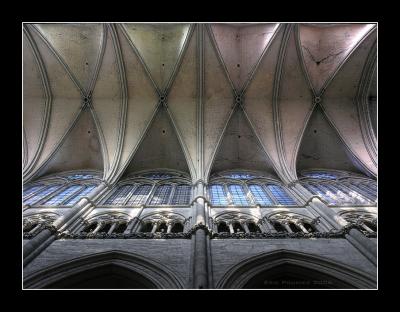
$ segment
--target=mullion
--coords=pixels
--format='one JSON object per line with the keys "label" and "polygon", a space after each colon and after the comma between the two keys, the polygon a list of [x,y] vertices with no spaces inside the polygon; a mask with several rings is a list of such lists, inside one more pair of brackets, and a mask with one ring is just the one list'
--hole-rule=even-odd
{"label": "mullion", "polygon": [[70,198],[66,201],[65,200],[64,205],[68,206],[72,206],[76,204],[79,200],[92,191],[96,186],[97,185],[86,185],[88,186],[84,186],[84,188],[80,190],[78,194],[74,194],[74,197]]}
{"label": "mullion", "polygon": [[35,185],[28,188],[28,190],[26,190],[27,194],[25,195],[23,192],[23,196],[24,200],[26,200],[31,197],[32,197],[39,192],[46,186],[42,184],[40,185]]}
{"label": "mullion", "polygon": [[127,205],[128,202],[132,196],[134,192],[140,185],[139,183],[135,183],[132,187],[130,191],[128,193],[124,200],[123,205]]}
{"label": "mullion", "polygon": [[232,200],[234,205],[246,206],[250,204],[249,203],[243,190],[242,186],[238,184],[230,184],[228,187],[229,190],[231,195],[232,195]]}
{"label": "mullion", "polygon": [[297,204],[295,202],[283,188],[277,185],[270,184],[269,183],[268,188],[274,196],[279,204],[284,205],[293,205]]}
{"label": "mullion", "polygon": [[48,185],[43,189],[41,189],[41,191],[37,193],[35,193],[35,195],[29,198],[24,204],[35,204],[47,199],[48,198],[59,192],[62,187],[62,185],[61,184],[57,184],[55,185]]}
{"label": "mullion", "polygon": [[[77,187],[80,188],[82,187],[79,185],[70,185],[68,186],[56,194],[46,200],[43,204],[44,205],[49,205],[53,206],[62,204],[65,200],[71,196],[71,194],[77,193],[76,192],[75,190]],[[71,193],[71,189],[72,191],[74,193]]]}
{"label": "mullion", "polygon": [[179,184],[181,185],[177,185],[174,196],[172,200],[172,204],[188,204],[190,200],[190,194],[191,188],[189,185]]}
{"label": "mullion", "polygon": [[249,189],[256,203],[267,206],[269,205],[273,205],[273,201],[269,198],[267,194],[260,185],[254,184],[250,185],[249,184]]}
{"label": "mullion", "polygon": [[[143,185],[139,185],[134,191],[132,195],[129,199],[127,203],[129,205],[134,205],[145,204],[146,201],[152,189],[152,185],[150,184],[141,184]],[[146,194],[142,194],[146,191],[147,189],[147,193]],[[139,197],[140,196],[141,196],[143,197]]]}
{"label": "mullion", "polygon": [[217,205],[228,205],[228,201],[226,192],[224,188],[224,185],[218,184],[213,184],[215,185],[211,185],[210,190],[211,200],[212,204]]}

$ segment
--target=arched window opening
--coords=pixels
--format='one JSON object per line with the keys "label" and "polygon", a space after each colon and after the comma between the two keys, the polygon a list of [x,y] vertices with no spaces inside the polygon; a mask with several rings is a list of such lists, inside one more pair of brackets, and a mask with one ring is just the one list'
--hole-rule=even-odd
{"label": "arched window opening", "polygon": [[25,204],[35,204],[42,200],[45,197],[49,195],[59,189],[62,186],[59,184],[55,184],[57,185],[48,186],[41,190],[40,192],[29,198],[23,203]]}
{"label": "arched window opening", "polygon": [[256,202],[257,203],[261,205],[273,205],[273,202],[262,188],[260,185],[249,185],[249,188]]}
{"label": "arched window opening", "polygon": [[232,226],[235,233],[242,232],[244,232],[244,230],[241,224],[239,224],[241,223],[236,221],[232,223]]}
{"label": "arched window opening", "polygon": [[273,226],[277,232],[287,232],[287,231],[283,225],[279,222],[275,221],[274,223],[273,221]]}
{"label": "arched window opening", "polygon": [[267,187],[270,191],[274,197],[277,202],[282,205],[296,205],[295,201],[290,197],[284,189],[280,186],[272,184],[267,184]]}
{"label": "arched window opening", "polygon": [[316,232],[315,228],[310,224],[306,222],[303,222],[303,225],[304,227],[309,233]]}
{"label": "arched window opening", "polygon": [[157,232],[166,233],[168,228],[166,224],[166,222],[161,222],[158,227],[156,231]]}
{"label": "arched window opening", "polygon": [[44,187],[44,185],[36,185],[34,186],[26,187],[26,188],[24,187],[23,193],[23,197],[25,198],[33,194],[38,191]]}
{"label": "arched window opening", "polygon": [[108,223],[104,225],[99,232],[104,233],[108,233],[110,231],[112,224],[110,223]]}
{"label": "arched window opening", "polygon": [[150,222],[147,222],[143,224],[141,228],[140,232],[148,233],[152,232],[153,226],[154,225]]}
{"label": "arched window opening", "polygon": [[291,222],[288,223],[290,224],[288,224],[290,228],[294,233],[301,232],[303,231],[298,227],[298,226]]}
{"label": "arched window opening", "polygon": [[158,186],[154,194],[150,203],[150,205],[161,205],[168,204],[170,195],[171,194],[172,186],[170,185],[165,184],[163,185]]}
{"label": "arched window opening", "polygon": [[131,197],[127,203],[129,205],[140,205],[145,204],[147,198],[151,190],[152,186],[149,184],[144,184],[139,186],[138,186],[133,193],[132,197]]}
{"label": "arched window opening", "polygon": [[253,222],[248,222],[247,224],[248,228],[251,233],[260,233],[261,231],[259,227]]}
{"label": "arched window opening", "polygon": [[171,229],[171,233],[180,233],[184,231],[184,229],[183,225],[179,222],[178,222],[176,223],[175,223]]}
{"label": "arched window opening", "polygon": [[242,205],[246,206],[250,204],[249,203],[241,185],[235,184],[231,184],[233,185],[229,185],[229,191],[232,196],[232,200],[234,205]]}
{"label": "arched window opening", "polygon": [[215,185],[211,185],[210,190],[211,199],[211,203],[214,205],[228,205],[227,197],[225,191],[224,187],[223,185],[213,184]]}
{"label": "arched window opening", "polygon": [[124,233],[127,227],[127,223],[122,223],[118,224],[113,231],[113,233],[121,234]]}
{"label": "arched window opening", "polygon": [[219,221],[217,229],[218,233],[222,233],[225,232],[229,233],[230,232],[229,228],[226,223],[227,222],[222,222],[224,221],[220,222]]}
{"label": "arched window opening", "polygon": [[175,205],[185,205],[189,204],[190,198],[191,186],[189,185],[178,185],[175,190],[175,192],[172,200],[172,204]]}
{"label": "arched window opening", "polygon": [[76,193],[78,193],[76,192],[82,188],[82,186],[80,185],[73,185],[66,188],[60,192],[53,196],[44,203],[44,205],[55,206],[61,204],[68,198]]}
{"label": "arched window opening", "polygon": [[82,232],[89,233],[93,232],[97,227],[98,224],[96,220],[95,222],[93,222],[87,226],[86,226]]}

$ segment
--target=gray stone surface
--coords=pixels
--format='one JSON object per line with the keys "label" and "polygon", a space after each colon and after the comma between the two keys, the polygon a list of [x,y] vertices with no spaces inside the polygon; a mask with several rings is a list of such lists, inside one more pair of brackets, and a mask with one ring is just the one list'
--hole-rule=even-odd
{"label": "gray stone surface", "polygon": [[76,258],[97,253],[114,250],[118,251],[129,252],[140,255],[152,260],[159,262],[173,271],[187,284],[190,272],[190,257],[191,241],[183,239],[160,239],[156,240],[142,239],[96,239],[92,240],[86,239],[84,240],[58,240],[54,242],[28,265],[24,270],[25,275],[52,265],[58,264]]}
{"label": "gray stone surface", "polygon": [[267,239],[263,240],[259,239],[215,239],[211,241],[211,249],[212,265],[214,285],[216,285],[225,272],[232,266],[245,259],[255,255],[281,249],[293,251],[298,251],[316,255],[340,262],[371,274],[376,274],[376,267],[371,263],[345,239],[318,239],[314,240],[310,239]]}

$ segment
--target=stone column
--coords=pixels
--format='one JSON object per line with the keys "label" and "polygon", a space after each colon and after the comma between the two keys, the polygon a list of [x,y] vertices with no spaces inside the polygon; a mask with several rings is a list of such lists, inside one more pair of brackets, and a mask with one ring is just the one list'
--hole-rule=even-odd
{"label": "stone column", "polygon": [[55,235],[59,229],[61,231],[63,230],[78,218],[79,218],[81,214],[94,207],[91,202],[96,200],[108,190],[108,185],[106,182],[102,182],[93,190],[85,197],[78,201],[71,209],[67,214],[60,217],[54,221],[52,225],[45,228],[40,233],[24,244],[23,249],[23,255],[24,259],[23,262],[25,266],[50,244],[54,241],[56,237]]}
{"label": "stone column", "polygon": [[296,225],[298,225],[303,232],[307,234],[309,233],[302,223],[301,222],[297,222]]}
{"label": "stone column", "polygon": [[89,233],[90,235],[94,235],[103,227],[105,223],[103,222],[98,222],[98,223],[97,227],[92,231],[94,232]]}
{"label": "stone column", "polygon": [[266,231],[266,232],[277,233],[276,229],[273,226],[268,219],[263,219],[262,225],[265,227]]}
{"label": "stone column", "polygon": [[169,223],[167,229],[167,233],[171,233],[172,225],[173,224]]}
{"label": "stone column", "polygon": [[246,233],[250,233],[250,231],[246,222],[243,222],[242,225]]}
{"label": "stone column", "polygon": [[288,223],[289,222],[281,222],[281,223],[285,228],[288,232],[289,233],[293,233],[293,232],[290,227]]}
{"label": "stone column", "polygon": [[110,229],[107,234],[110,235],[111,235],[114,230],[119,223],[117,222],[119,221],[115,221],[112,225]]}
{"label": "stone column", "polygon": [[[377,261],[377,253],[376,244],[368,238],[358,230],[353,228],[345,236],[348,241],[366,257],[373,263],[376,265]],[[339,230],[345,227],[350,225],[345,219],[338,215],[331,209],[316,197],[309,203],[309,207],[315,211],[318,215],[322,217],[328,222],[331,227],[329,230]],[[295,183],[293,188],[306,202],[313,195],[307,190],[299,183]]]}
{"label": "stone column", "polygon": [[[194,254],[193,283],[193,287],[197,289],[201,289],[208,288],[208,277],[207,242],[208,237],[204,228],[198,227],[194,234]],[[196,195],[197,197],[194,203],[194,208],[196,212],[196,222],[196,226],[202,225],[205,226],[205,203],[203,198],[204,194],[204,188],[203,183],[198,183],[196,190]]]}
{"label": "stone column", "polygon": [[157,229],[158,225],[158,222],[155,222],[153,225],[153,229],[152,227],[151,233],[155,233]]}
{"label": "stone column", "polygon": [[229,233],[234,234],[234,231],[232,223],[230,223],[228,224],[230,231],[231,232]]}

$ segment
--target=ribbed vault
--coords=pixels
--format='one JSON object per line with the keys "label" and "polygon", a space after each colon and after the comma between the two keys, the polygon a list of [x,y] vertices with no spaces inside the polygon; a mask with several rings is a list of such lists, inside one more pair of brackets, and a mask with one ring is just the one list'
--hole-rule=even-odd
{"label": "ribbed vault", "polygon": [[275,174],[285,183],[296,181],[298,169],[322,167],[363,172],[372,176],[377,175],[376,150],[376,52],[376,28],[374,24],[279,24],[275,23],[253,24],[125,24],[25,24],[23,38],[24,76],[23,149],[24,181],[50,172],[83,169],[103,170],[103,178],[112,183],[133,171],[161,168],[175,169],[189,173],[193,179],[207,179],[211,172],[236,168],[260,170]]}

